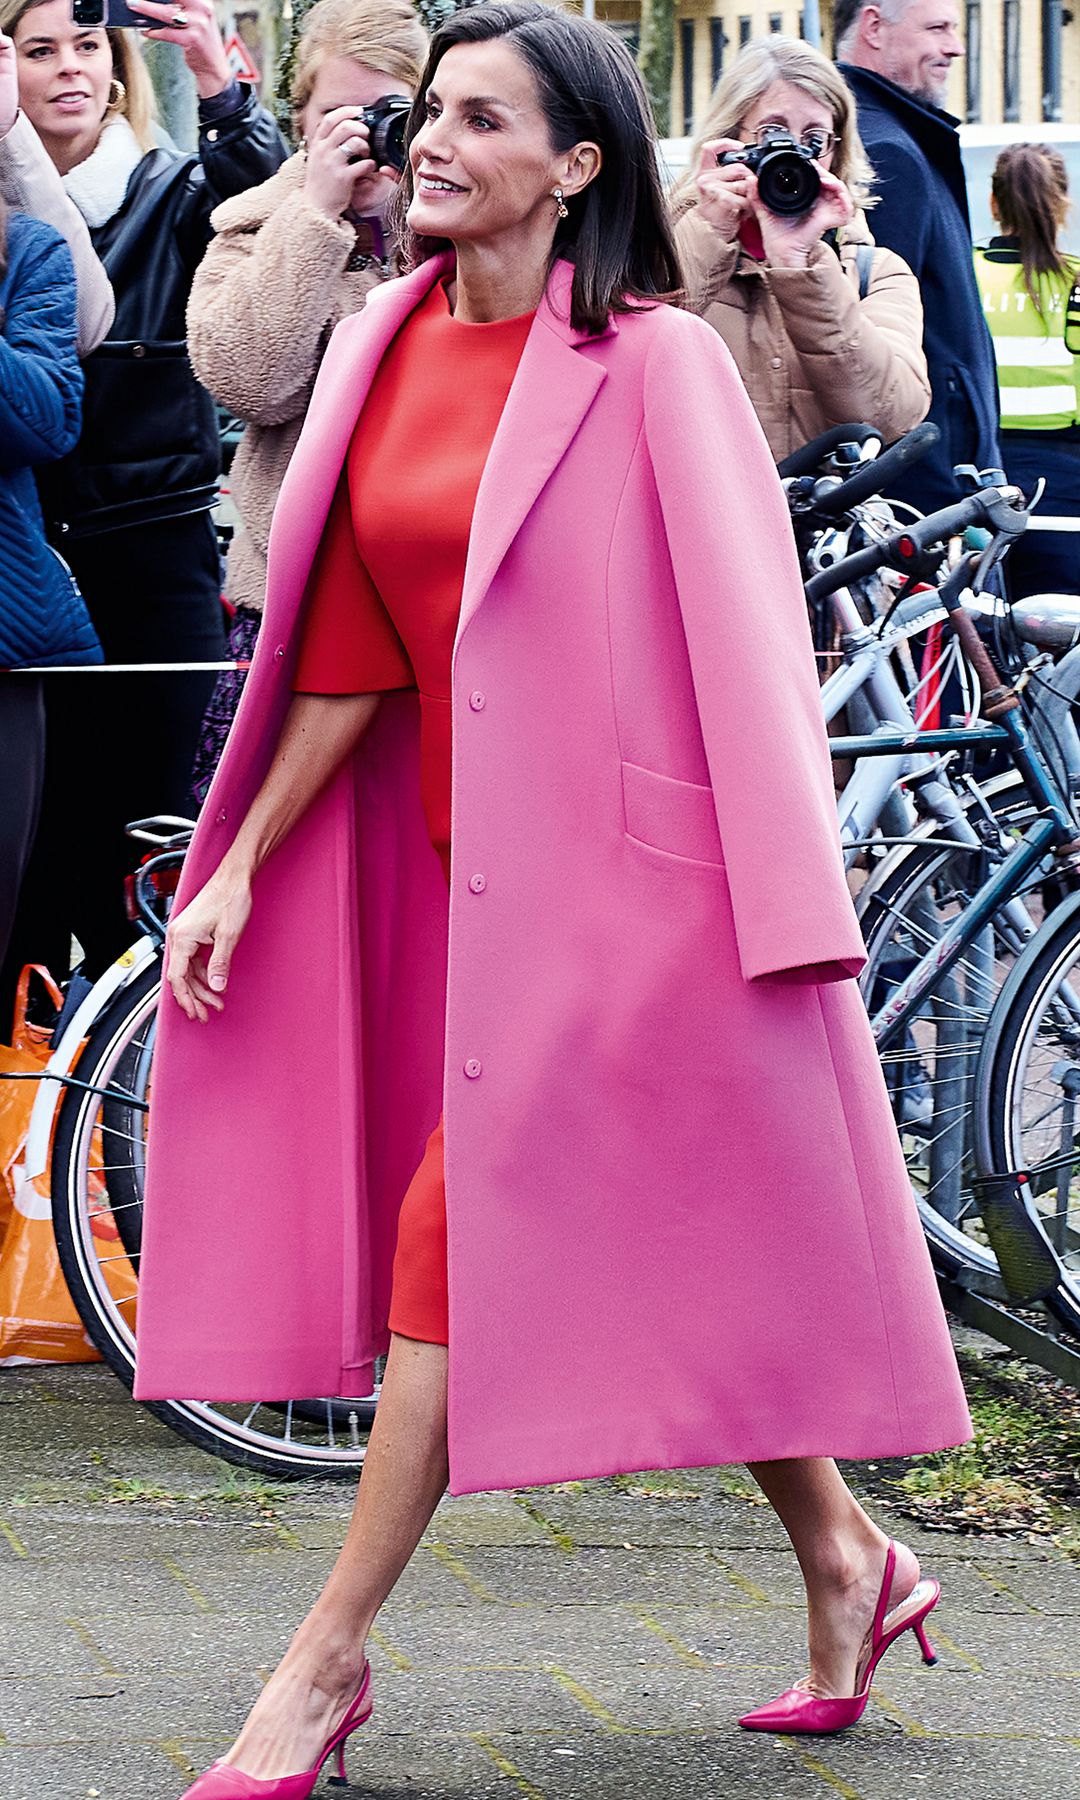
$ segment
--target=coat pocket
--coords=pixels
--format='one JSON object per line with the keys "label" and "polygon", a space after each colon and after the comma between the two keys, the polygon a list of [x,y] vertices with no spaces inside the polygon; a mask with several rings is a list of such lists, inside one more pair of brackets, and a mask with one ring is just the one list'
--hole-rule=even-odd
{"label": "coat pocket", "polygon": [[712,790],[709,786],[681,781],[624,761],[621,765],[625,831],[630,838],[652,849],[677,857],[722,868],[724,863]]}

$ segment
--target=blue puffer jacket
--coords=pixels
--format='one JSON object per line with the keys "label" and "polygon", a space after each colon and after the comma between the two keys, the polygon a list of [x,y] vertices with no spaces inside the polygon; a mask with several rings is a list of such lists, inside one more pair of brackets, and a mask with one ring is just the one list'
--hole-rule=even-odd
{"label": "blue puffer jacket", "polygon": [[64,563],[47,544],[32,467],[62,456],[78,441],[83,379],[76,352],[74,270],[67,244],[50,225],[17,213],[8,217],[6,237],[7,266],[0,281],[0,666],[101,662],[102,653],[81,598]]}

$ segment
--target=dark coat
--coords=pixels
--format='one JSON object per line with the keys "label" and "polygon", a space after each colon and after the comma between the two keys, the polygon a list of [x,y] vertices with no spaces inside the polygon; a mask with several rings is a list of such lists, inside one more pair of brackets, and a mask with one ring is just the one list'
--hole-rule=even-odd
{"label": "dark coat", "polygon": [[966,185],[955,118],[944,111],[922,104],[889,80],[851,64],[839,66],[857,101],[859,131],[875,172],[877,202],[869,216],[875,240],[903,257],[919,281],[924,311],[924,344],[933,396],[928,417],[938,425],[943,439],[894,491],[926,512],[950,503],[960,495],[951,470],[959,463],[1001,467],[998,433],[999,406],[995,360],[974,273]]}
{"label": "dark coat", "polygon": [[272,119],[249,90],[238,110],[201,128],[197,155],[155,148],[135,168],[121,209],[90,235],[112,283],[117,313],[107,340],[87,359],[83,433],[76,452],[44,474],[40,484],[47,523],[54,542],[157,519],[204,511],[215,503],[220,466],[218,421],[214,402],[194,377],[187,355],[185,313],[192,279],[212,234],[209,215],[222,200],[269,179],[286,156],[286,147]]}
{"label": "dark coat", "polygon": [[45,539],[33,468],[68,451],[78,438],[83,381],[76,350],[76,298],[74,269],[67,245],[49,224],[12,213],[6,228],[6,268],[0,278],[0,668],[32,663],[101,661],[101,652],[65,567]]}

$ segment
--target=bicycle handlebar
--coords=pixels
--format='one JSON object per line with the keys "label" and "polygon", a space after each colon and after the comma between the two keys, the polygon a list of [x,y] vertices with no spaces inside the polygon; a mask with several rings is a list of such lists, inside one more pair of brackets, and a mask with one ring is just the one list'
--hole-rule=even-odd
{"label": "bicycle handlebar", "polygon": [[864,464],[834,488],[813,498],[812,509],[819,517],[836,518],[850,511],[865,500],[880,494],[885,486],[896,479],[940,440],[940,430],[931,421],[924,421],[873,460]]}
{"label": "bicycle handlebar", "polygon": [[777,463],[778,473],[783,480],[815,473],[823,461],[844,443],[853,443],[860,447],[872,439],[881,440],[882,432],[866,423],[855,423],[832,427]]}
{"label": "bicycle handlebar", "polygon": [[1028,513],[1015,505],[1009,495],[1019,495],[1018,489],[992,487],[917,521],[873,544],[844,558],[812,577],[805,587],[807,600],[811,605],[887,566],[907,574],[915,572],[927,550],[977,524],[1011,537],[1020,535],[1026,527]]}

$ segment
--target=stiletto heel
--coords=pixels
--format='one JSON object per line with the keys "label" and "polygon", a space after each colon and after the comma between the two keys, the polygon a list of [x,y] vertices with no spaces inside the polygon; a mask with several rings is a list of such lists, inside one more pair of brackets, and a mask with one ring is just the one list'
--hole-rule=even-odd
{"label": "stiletto heel", "polygon": [[909,1595],[889,1612],[887,1608],[895,1570],[896,1544],[890,1539],[887,1550],[884,1576],[871,1627],[856,1670],[856,1691],[852,1697],[824,1697],[813,1694],[804,1686],[792,1687],[774,1701],[743,1716],[738,1723],[745,1729],[791,1734],[823,1735],[838,1732],[856,1723],[865,1710],[875,1669],[889,1647],[907,1630],[914,1630],[925,1662],[932,1665],[938,1660],[923,1625],[926,1618],[939,1601],[941,1590],[937,1580],[921,1578]]}
{"label": "stiletto heel", "polygon": [[938,1657],[926,1633],[922,1620],[915,1621],[912,1627],[919,1644],[923,1660],[929,1667],[937,1663]]}
{"label": "stiletto heel", "polygon": [[256,1779],[233,1766],[219,1762],[212,1764],[185,1793],[181,1800],[310,1800],[324,1765],[331,1756],[336,1754],[338,1775],[329,1779],[331,1785],[348,1785],[344,1757],[345,1746],[349,1737],[369,1719],[372,1711],[370,1665],[365,1663],[358,1690],[340,1723],[327,1740],[312,1767],[298,1774],[266,1780]]}

